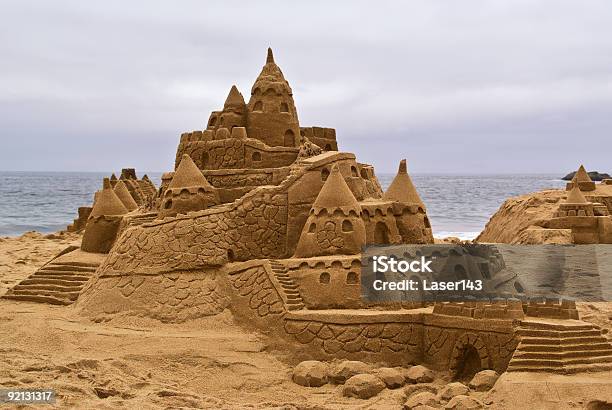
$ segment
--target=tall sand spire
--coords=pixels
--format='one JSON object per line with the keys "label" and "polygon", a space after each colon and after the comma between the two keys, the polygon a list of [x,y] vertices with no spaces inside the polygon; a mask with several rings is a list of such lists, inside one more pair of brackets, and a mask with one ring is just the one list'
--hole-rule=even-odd
{"label": "tall sand spire", "polygon": [[266,63],[275,63],[273,55],[273,51],[272,51],[271,47],[268,47],[267,52]]}

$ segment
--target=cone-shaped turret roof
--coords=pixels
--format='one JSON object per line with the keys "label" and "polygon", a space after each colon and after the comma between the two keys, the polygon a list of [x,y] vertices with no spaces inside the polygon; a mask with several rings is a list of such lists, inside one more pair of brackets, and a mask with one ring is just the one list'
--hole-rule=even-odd
{"label": "cone-shaped turret roof", "polygon": [[350,210],[356,210],[359,215],[360,207],[358,202],[348,186],[339,170],[337,165],[334,165],[331,172],[320,191],[313,205],[313,209],[315,209],[315,213],[322,209],[332,210],[339,208],[343,210],[346,214]]}
{"label": "cone-shaped turret roof", "polygon": [[577,185],[574,185],[570,192],[569,193],[565,202],[571,204],[584,204],[588,203],[586,199],[582,193]]}
{"label": "cone-shaped turret roof", "polygon": [[104,178],[103,183],[103,189],[96,192],[93,208],[90,216],[117,215],[122,215],[128,213],[127,209],[111,187],[109,178]]}
{"label": "cone-shaped turret roof", "polygon": [[592,179],[591,179],[583,165],[580,165],[579,169],[577,171],[572,179],[572,182],[592,182]]}
{"label": "cone-shaped turret roof", "polygon": [[123,204],[128,211],[136,210],[139,207],[129,192],[123,180],[119,180],[116,184],[113,190],[117,196]]}
{"label": "cone-shaped turret roof", "polygon": [[111,181],[116,181],[117,179],[116,175],[113,173],[110,178]]}
{"label": "cone-shaped turret roof", "polygon": [[261,72],[257,78],[252,88],[252,92],[258,87],[264,89],[269,85],[273,83],[281,83],[287,87],[289,94],[292,94],[291,88],[289,86],[288,82],[286,81],[282,72],[278,65],[275,63],[273,55],[271,48],[268,48],[266,63],[263,68]]}
{"label": "cone-shaped turret roof", "polygon": [[245,101],[242,95],[234,84],[232,86],[224,104],[224,109],[232,108],[237,107],[242,107],[245,105]]}
{"label": "cone-shaped turret roof", "polygon": [[397,174],[383,196],[384,200],[389,200],[396,201],[407,204],[418,204],[424,207],[424,205],[410,177],[407,172],[406,159],[401,160]]}
{"label": "cone-shaped turret roof", "polygon": [[212,189],[213,188],[193,161],[189,155],[184,154],[179,165],[174,173],[172,180],[167,188],[201,187]]}
{"label": "cone-shaped turret roof", "polygon": [[267,50],[267,56],[266,61],[267,65],[269,63],[275,63],[273,55],[273,52],[271,48],[269,46]]}

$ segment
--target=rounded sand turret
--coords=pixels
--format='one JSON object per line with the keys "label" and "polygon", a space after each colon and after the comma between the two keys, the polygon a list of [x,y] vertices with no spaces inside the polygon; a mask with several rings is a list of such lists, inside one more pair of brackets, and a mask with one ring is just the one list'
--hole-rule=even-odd
{"label": "rounded sand turret", "polygon": [[300,132],[298,117],[293,98],[292,90],[274,59],[272,51],[269,47],[267,55],[266,62],[252,88],[250,100],[248,104],[248,113],[247,132],[249,137],[258,139],[271,146],[282,146],[295,147],[299,146]]}
{"label": "rounded sand turret", "polygon": [[327,179],[316,199],[310,211],[309,216],[303,229],[295,253],[295,257],[308,257],[341,254],[356,254],[360,252],[366,241],[364,222],[361,218],[361,207],[345,181],[336,165]]}
{"label": "rounded sand turret", "polygon": [[209,183],[193,161],[190,156],[185,154],[182,159],[164,193],[161,209],[159,214],[161,217],[172,216],[179,214],[184,214],[189,212],[202,210],[220,203],[219,196],[215,188]]}

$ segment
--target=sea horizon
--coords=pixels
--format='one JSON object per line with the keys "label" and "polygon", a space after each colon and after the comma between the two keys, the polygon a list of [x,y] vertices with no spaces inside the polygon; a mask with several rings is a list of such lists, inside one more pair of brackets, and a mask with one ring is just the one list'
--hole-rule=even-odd
{"label": "sea horizon", "polygon": [[[474,239],[482,230],[489,219],[506,199],[519,195],[546,189],[563,189],[566,183],[558,173],[485,173],[479,174],[461,173],[428,173],[410,172],[412,179],[426,207],[435,237],[439,238],[453,236],[463,239]],[[103,177],[111,175],[111,171],[0,171],[0,236],[18,236],[29,231],[52,233],[66,228],[76,217],[78,206],[91,206],[94,192],[100,189]],[[136,171],[140,178],[146,173],[155,185],[159,187],[162,171]],[[383,191],[393,179],[395,173],[377,173]],[[114,171],[118,177],[119,171]]]}

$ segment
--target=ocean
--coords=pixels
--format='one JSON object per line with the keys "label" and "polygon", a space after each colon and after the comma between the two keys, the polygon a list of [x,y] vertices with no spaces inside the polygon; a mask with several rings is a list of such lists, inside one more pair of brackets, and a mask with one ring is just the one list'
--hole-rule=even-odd
{"label": "ocean", "polygon": [[[475,238],[492,215],[507,198],[548,188],[563,188],[565,184],[558,175],[539,174],[535,175],[429,175],[410,174],[427,208],[435,237],[456,236],[466,240]],[[77,215],[77,207],[91,205],[93,198],[93,193],[101,187],[102,178],[111,173],[73,172],[8,172],[0,171],[0,236],[16,236],[31,230],[47,233],[64,229]],[[378,179],[385,190],[395,174],[379,174]],[[158,187],[161,176],[161,172],[147,172],[148,176]]]}

